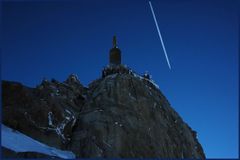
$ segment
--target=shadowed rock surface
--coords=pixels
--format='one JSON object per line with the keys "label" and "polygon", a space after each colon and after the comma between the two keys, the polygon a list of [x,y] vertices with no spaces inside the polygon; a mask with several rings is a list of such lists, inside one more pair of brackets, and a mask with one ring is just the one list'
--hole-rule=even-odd
{"label": "shadowed rock surface", "polygon": [[50,156],[44,154],[33,152],[25,152],[17,153],[11,150],[7,149],[3,147],[2,148],[2,152],[4,153],[3,157],[4,155],[4,158],[10,158],[8,159],[17,158],[46,158],[44,159],[48,158],[49,160],[49,158],[54,159],[58,157]]}
{"label": "shadowed rock surface", "polygon": [[[198,140],[196,132],[191,129],[174,110],[156,85],[150,80],[136,74],[126,67],[120,66],[118,69],[109,67],[105,69],[102,78],[96,80],[89,84],[88,88],[81,85],[79,81],[75,75],[71,75],[65,82],[59,82],[55,80],[49,81],[44,80],[40,85],[35,88],[30,88],[16,82],[2,81],[3,119],[4,124],[48,145],[61,149],[73,151],[77,157],[123,157],[127,158],[131,157],[172,158],[197,158],[206,159],[203,150]],[[28,158],[34,157],[33,153],[27,155]],[[9,152],[5,155],[9,156]],[[3,151],[3,157],[5,152]]]}

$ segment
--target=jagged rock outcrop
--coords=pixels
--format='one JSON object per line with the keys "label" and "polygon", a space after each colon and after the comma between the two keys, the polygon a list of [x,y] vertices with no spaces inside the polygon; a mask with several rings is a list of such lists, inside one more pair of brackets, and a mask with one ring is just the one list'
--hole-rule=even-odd
{"label": "jagged rock outcrop", "polygon": [[40,85],[35,88],[30,88],[14,82],[2,81],[3,115],[3,123],[8,126],[51,146],[59,148],[73,151],[77,157],[123,157],[127,158],[132,157],[171,158],[195,158],[206,159],[203,150],[196,137],[196,132],[191,129],[174,110],[156,85],[149,79],[136,74],[128,68],[122,66],[118,69],[109,67],[104,70],[102,77],[92,82],[87,88],[80,84],[76,76],[72,75],[63,83],[53,80],[51,82],[44,80]]}
{"label": "jagged rock outcrop", "polygon": [[85,102],[86,89],[81,85],[79,81],[71,80],[74,77],[71,75],[63,84],[55,80],[49,81],[43,80],[41,84],[35,88],[30,88],[22,85],[22,84],[15,82],[2,81],[2,89],[3,111],[3,123],[8,126],[49,145],[64,148],[65,144],[69,142],[72,133],[72,129],[75,124],[77,119],[77,115],[80,111]]}

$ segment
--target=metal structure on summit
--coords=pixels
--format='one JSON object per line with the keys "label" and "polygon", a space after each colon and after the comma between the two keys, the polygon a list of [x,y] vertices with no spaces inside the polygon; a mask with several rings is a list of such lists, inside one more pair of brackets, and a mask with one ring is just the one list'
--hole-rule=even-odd
{"label": "metal structure on summit", "polygon": [[110,65],[112,66],[116,66],[121,64],[121,51],[117,46],[117,41],[116,36],[113,36],[113,42],[112,40],[113,46],[113,47],[110,51],[109,62],[110,60]]}
{"label": "metal structure on summit", "polygon": [[117,48],[117,41],[116,36],[113,36],[113,48]]}

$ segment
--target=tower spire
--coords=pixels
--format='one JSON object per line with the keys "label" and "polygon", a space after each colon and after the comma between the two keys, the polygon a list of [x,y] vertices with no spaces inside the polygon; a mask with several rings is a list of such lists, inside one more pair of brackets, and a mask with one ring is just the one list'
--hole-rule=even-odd
{"label": "tower spire", "polygon": [[111,48],[110,53],[109,59],[110,65],[116,66],[121,64],[121,51],[117,46],[117,42],[116,37],[114,34],[112,42],[113,44],[113,48]]}
{"label": "tower spire", "polygon": [[113,37],[113,48],[117,48],[117,40],[115,34]]}

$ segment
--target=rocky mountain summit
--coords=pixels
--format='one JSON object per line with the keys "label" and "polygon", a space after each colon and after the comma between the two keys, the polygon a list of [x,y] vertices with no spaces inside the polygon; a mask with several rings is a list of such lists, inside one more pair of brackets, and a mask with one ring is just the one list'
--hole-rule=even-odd
{"label": "rocky mountain summit", "polygon": [[[115,157],[126,158],[135,157],[140,158],[144,157],[157,158],[196,158],[205,159],[205,155],[201,146],[197,139],[197,133],[190,128],[174,110],[164,95],[163,95],[158,87],[147,75],[141,76],[135,73],[129,68],[122,65],[116,66],[107,66],[102,72],[102,77],[92,82],[86,88],[82,85],[76,75],[70,75],[64,83],[53,79],[51,81],[43,80],[42,83],[34,88],[27,87],[17,82],[2,81],[2,97],[3,105],[2,110],[3,124],[36,140],[49,146],[59,149],[73,152],[78,157]],[[55,157],[35,152],[25,152],[17,153],[2,145],[3,153],[3,157],[17,157],[26,158]]]}
{"label": "rocky mountain summit", "polygon": [[121,51],[117,46],[115,35],[113,41],[113,47],[110,51],[109,58],[109,65],[102,70],[102,76],[85,87],[81,84],[77,76],[72,73],[63,83],[53,79],[49,81],[45,79],[42,83],[34,88],[27,87],[17,82],[2,81],[2,123],[2,145],[3,157],[18,158],[83,158],[101,157],[108,158],[192,158],[205,159],[205,155],[201,146],[197,139],[197,133],[190,128],[174,110],[166,98],[161,92],[159,88],[151,79],[150,74],[139,75],[126,66],[121,64]]}

